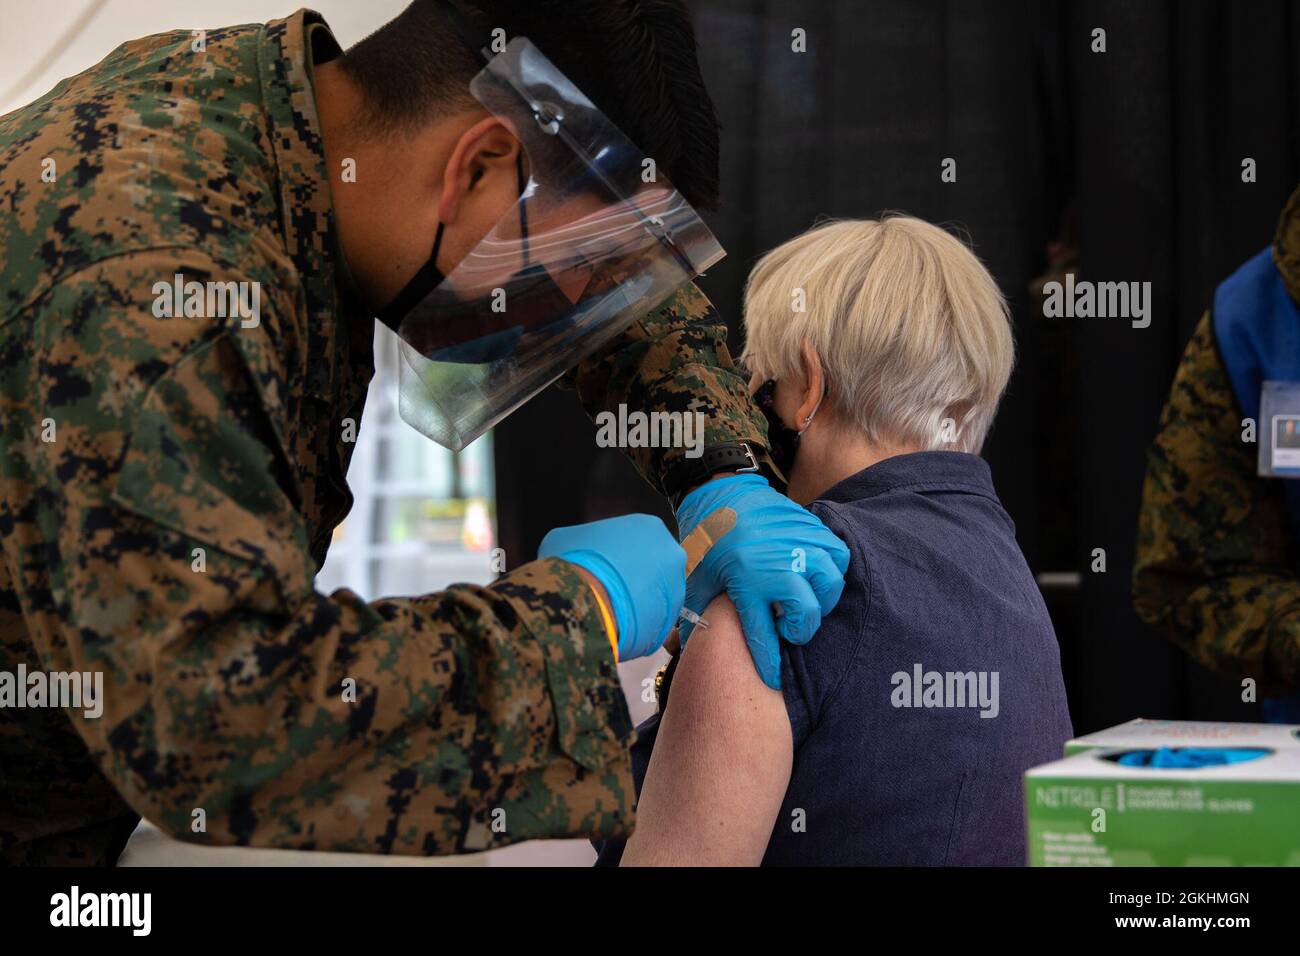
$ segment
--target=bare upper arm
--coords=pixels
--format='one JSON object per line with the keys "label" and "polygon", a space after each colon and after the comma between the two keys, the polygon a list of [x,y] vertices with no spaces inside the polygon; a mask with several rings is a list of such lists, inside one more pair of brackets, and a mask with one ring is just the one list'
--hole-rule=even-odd
{"label": "bare upper arm", "polygon": [[673,678],[669,703],[662,719],[638,805],[636,830],[623,855],[623,865],[755,865],[761,861],[788,784],[792,765],[792,733],[782,694],[767,687],[757,675],[732,602],[724,596],[715,600],[704,613],[711,628],[697,630],[688,642]]}

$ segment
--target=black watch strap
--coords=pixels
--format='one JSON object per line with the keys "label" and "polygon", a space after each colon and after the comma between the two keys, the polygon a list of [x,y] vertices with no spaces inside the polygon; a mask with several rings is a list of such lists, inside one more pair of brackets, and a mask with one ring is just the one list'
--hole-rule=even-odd
{"label": "black watch strap", "polygon": [[730,442],[706,446],[699,458],[683,457],[672,464],[665,474],[663,483],[674,508],[678,507],[687,493],[697,485],[721,472],[760,473],[760,464],[756,452],[749,442]]}

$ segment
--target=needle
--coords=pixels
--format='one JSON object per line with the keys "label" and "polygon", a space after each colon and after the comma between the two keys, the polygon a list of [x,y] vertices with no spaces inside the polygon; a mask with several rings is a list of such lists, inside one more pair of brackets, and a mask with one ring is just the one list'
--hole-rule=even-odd
{"label": "needle", "polygon": [[705,619],[695,612],[688,608],[684,607],[680,610],[679,619],[684,620],[698,627],[701,627],[706,629],[710,626]]}

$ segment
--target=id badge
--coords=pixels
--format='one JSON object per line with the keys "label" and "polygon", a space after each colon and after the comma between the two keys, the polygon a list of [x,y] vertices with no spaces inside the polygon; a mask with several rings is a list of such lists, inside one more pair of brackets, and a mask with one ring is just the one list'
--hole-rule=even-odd
{"label": "id badge", "polygon": [[1261,392],[1258,475],[1268,477],[1300,477],[1300,382],[1286,381],[1264,381]]}

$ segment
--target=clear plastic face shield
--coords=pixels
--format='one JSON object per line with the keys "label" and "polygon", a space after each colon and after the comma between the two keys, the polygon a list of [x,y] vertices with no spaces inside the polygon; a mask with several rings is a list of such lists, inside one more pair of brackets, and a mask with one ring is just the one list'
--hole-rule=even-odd
{"label": "clear plastic face shield", "polygon": [[399,411],[405,422],[449,449],[460,450],[573,367],[597,351],[726,254],[696,212],[647,159],[528,39],[517,36],[471,81],[471,94],[518,137],[527,159],[519,164],[520,198],[472,252],[442,278],[435,265],[422,271],[431,287],[424,291],[415,280],[380,317],[400,336]]}

